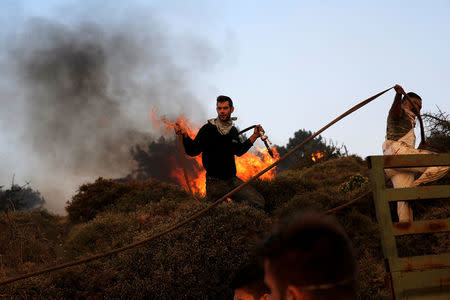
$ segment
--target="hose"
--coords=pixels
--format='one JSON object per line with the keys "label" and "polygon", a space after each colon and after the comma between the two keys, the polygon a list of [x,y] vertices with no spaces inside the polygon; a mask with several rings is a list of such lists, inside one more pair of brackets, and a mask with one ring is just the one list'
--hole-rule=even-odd
{"label": "hose", "polygon": [[[237,192],[241,190],[262,175],[286,159],[328,128],[340,120],[369,103],[388,91],[394,87],[391,87],[365,100],[354,106],[326,125],[294,148],[278,160],[251,178],[223,196],[205,208],[198,211],[185,220],[173,225],[167,229],[148,238],[110,251],[75,261],[44,269],[39,271],[33,272],[16,277],[7,279],[0,282],[0,286],[46,273],[82,264],[118,253],[133,248],[137,247],[154,240],[179,228],[203,215]],[[347,203],[334,209],[330,209],[324,213],[330,213],[349,205],[348,203]],[[353,203],[367,195],[369,191],[361,196],[349,202],[350,204]]]}

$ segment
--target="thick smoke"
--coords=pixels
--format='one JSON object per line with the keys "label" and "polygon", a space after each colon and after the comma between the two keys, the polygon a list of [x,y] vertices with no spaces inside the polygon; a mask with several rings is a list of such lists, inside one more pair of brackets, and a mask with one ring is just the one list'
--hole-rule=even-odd
{"label": "thick smoke", "polygon": [[[1,113],[2,119],[15,120],[17,125],[8,131],[14,135],[16,155],[21,155],[13,172],[24,172],[23,176],[31,180],[32,187],[40,190],[53,210],[62,213],[64,204],[80,184],[100,176],[111,178],[123,177],[136,167],[130,149],[139,145],[147,145],[159,135],[151,133],[152,125],[148,118],[152,108],[156,107],[170,117],[183,114],[204,118],[204,114],[200,106],[189,90],[189,80],[195,73],[178,66],[174,50],[170,46],[170,38],[155,27],[143,29],[135,23],[127,25],[109,26],[80,21],[77,25],[66,25],[43,19],[29,20],[20,34],[15,34],[11,40],[5,61],[2,65],[4,78],[0,86],[8,86],[8,90],[1,93],[3,97],[8,96],[7,113],[4,106]],[[204,50],[205,63],[212,64],[216,56],[209,46],[199,47]],[[182,55],[182,51],[177,48],[177,54]]]}

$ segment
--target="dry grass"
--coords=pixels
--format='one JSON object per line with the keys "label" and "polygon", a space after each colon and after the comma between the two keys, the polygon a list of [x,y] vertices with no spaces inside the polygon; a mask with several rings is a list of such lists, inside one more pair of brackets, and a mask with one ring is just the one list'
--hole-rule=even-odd
{"label": "dry grass", "polygon": [[[0,287],[0,294],[18,298],[81,299],[113,298],[188,299],[230,299],[232,292],[228,286],[235,271],[254,254],[255,244],[269,232],[273,223],[299,210],[309,209],[324,210],[334,207],[354,198],[367,190],[368,186],[363,179],[368,176],[368,170],[364,161],[356,157],[346,157],[326,161],[308,168],[283,172],[270,182],[259,181],[253,184],[265,197],[268,204],[266,213],[235,203],[220,205],[205,216],[174,232],[142,247],[84,265]],[[112,180],[98,179],[95,183],[83,185],[67,206],[72,221],[43,212],[26,212],[0,215],[0,279],[98,253],[144,239],[187,217],[208,204],[190,200],[187,194],[177,186],[156,181],[121,183]],[[377,225],[371,195],[335,214],[347,231],[355,246],[360,270],[359,299],[385,299],[388,294],[383,282],[384,268]],[[450,210],[439,201],[426,206],[417,207],[418,214],[424,218],[448,217]],[[449,244],[449,238],[435,235],[431,247],[433,251],[440,251]],[[407,245],[413,243],[420,252],[428,241],[418,238]]]}

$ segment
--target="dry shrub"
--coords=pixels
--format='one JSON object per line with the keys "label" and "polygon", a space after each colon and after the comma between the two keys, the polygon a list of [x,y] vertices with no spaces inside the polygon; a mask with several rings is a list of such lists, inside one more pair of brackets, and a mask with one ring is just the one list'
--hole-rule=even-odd
{"label": "dry shrub", "polygon": [[[254,254],[255,243],[261,239],[270,229],[270,220],[263,212],[244,205],[231,203],[221,205],[205,216],[191,223],[183,230],[176,231],[141,249],[121,255],[119,261],[112,261],[112,270],[120,270],[117,285],[112,285],[107,291],[108,296],[112,298],[122,295],[133,298],[168,299],[229,299],[233,296],[230,287],[231,278],[238,268],[249,260]],[[205,205],[195,204],[188,206],[182,207],[174,214],[170,216],[171,223],[183,219]],[[144,237],[157,232],[166,228],[168,224],[155,224],[149,232],[144,233]]]}
{"label": "dry shrub", "polygon": [[367,165],[360,157],[354,156],[348,156],[335,159],[331,159],[321,163],[316,164],[310,168],[304,169],[302,173],[302,177],[306,177],[314,184],[318,186],[338,186],[344,182],[348,180],[350,175],[357,174],[368,177],[368,169]]}
{"label": "dry shrub", "polygon": [[[27,296],[33,298],[81,298],[98,297],[112,299],[122,298],[177,299],[231,299],[232,291],[229,286],[234,273],[254,255],[255,244],[269,232],[271,223],[270,218],[263,212],[248,206],[234,203],[224,203],[181,229],[153,241],[144,246],[117,255],[61,272],[39,277],[39,279],[28,280],[9,288],[10,295],[16,295],[22,286],[27,288]],[[153,235],[186,218],[208,204],[200,202],[179,202],[164,200],[157,203],[150,203],[134,212],[126,213],[102,213],[92,220],[84,224],[75,225],[70,232],[66,245],[68,252],[77,255],[87,255],[94,252],[101,252],[126,243],[138,241]]]}
{"label": "dry shrub", "polygon": [[[355,198],[367,191],[368,187],[361,178],[368,177],[368,170],[363,160],[357,157],[345,157],[321,162],[310,168],[283,172],[270,181],[257,181],[253,184],[265,197],[271,217],[261,211],[236,203],[219,205],[206,215],[185,226],[142,247],[84,265],[0,288],[0,294],[23,298],[70,299],[83,298],[216,299],[230,299],[232,294],[229,285],[235,271],[252,256],[255,243],[268,233],[272,222],[290,215],[299,210],[314,209],[322,211],[335,207]],[[156,181],[121,183],[112,180],[98,179],[95,183],[82,186],[69,204],[68,209],[74,220],[86,222],[79,224],[71,223],[65,244],[66,260],[101,252],[149,237],[190,216],[198,210],[206,207],[207,203],[190,201],[187,193],[175,186]],[[354,246],[359,266],[359,299],[387,299],[387,291],[382,279],[385,274],[378,227],[374,211],[372,194],[352,205],[334,213],[347,232]],[[426,246],[437,253],[450,244],[449,239],[435,234],[431,242],[418,238],[407,242],[404,248],[414,248],[424,252]],[[444,201],[438,200],[432,204],[416,207],[418,216],[425,219],[442,218],[448,217],[450,208],[442,206]],[[50,227],[60,225],[42,221],[45,232],[51,232]],[[0,234],[8,231],[0,222]],[[40,222],[40,216],[33,222]],[[53,244],[48,247],[57,247]]]}
{"label": "dry shrub", "polygon": [[62,243],[65,225],[62,221],[64,218],[50,214],[45,211],[30,211],[26,212],[0,213],[0,278],[5,278],[15,275],[20,272],[30,272],[48,264],[56,263],[62,249],[60,245]]}
{"label": "dry shrub", "polygon": [[132,242],[133,238],[138,232],[138,220],[130,213],[119,213],[107,212],[98,215],[98,216],[89,222],[75,225],[73,227],[68,234],[65,244],[65,249],[69,258],[73,259],[79,256],[84,256],[117,248]]}
{"label": "dry shrub", "polygon": [[71,221],[82,222],[91,220],[99,213],[110,209],[114,207],[117,211],[131,211],[140,205],[144,205],[151,202],[157,202],[164,199],[184,201],[189,198],[188,194],[179,187],[173,184],[164,183],[154,179],[150,179],[144,182],[132,181],[124,183],[116,180],[99,178],[93,183],[85,184],[80,187],[77,193],[68,204],[66,208]]}
{"label": "dry shrub", "polygon": [[[259,184],[258,188],[266,198],[266,210],[273,213],[276,218],[289,216],[299,210],[307,209],[326,210],[342,204],[354,198],[367,191],[368,185],[363,183],[360,186],[342,191],[342,185],[353,183],[355,177],[367,178],[368,174],[368,169],[366,164],[360,157],[353,156],[331,159],[318,163],[310,168],[299,170],[291,170],[283,172],[275,177],[272,181],[263,184]],[[369,210],[365,207],[365,211]]]}
{"label": "dry shrub", "polygon": [[288,201],[297,194],[301,194],[309,192],[316,189],[317,185],[312,183],[308,178],[301,175],[303,171],[295,170],[288,170],[279,174],[273,179],[269,181],[261,180],[256,181],[253,185],[263,196],[265,199],[265,210],[268,212],[272,212],[279,207]]}

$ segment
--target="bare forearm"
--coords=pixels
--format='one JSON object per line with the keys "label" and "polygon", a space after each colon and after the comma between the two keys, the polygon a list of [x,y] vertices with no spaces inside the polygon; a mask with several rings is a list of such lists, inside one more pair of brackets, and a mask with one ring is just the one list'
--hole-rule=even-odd
{"label": "bare forearm", "polygon": [[390,112],[391,113],[393,118],[395,119],[399,119],[401,118],[403,109],[402,108],[402,95],[404,95],[406,94],[404,90],[401,86],[397,84],[397,85],[394,86],[394,90],[396,91],[396,95],[395,96],[394,101],[391,107]]}
{"label": "bare forearm", "polygon": [[394,119],[400,119],[402,114],[402,103],[401,98],[402,100],[402,95],[398,93],[397,93],[394,99],[394,101],[392,105],[390,110]]}

